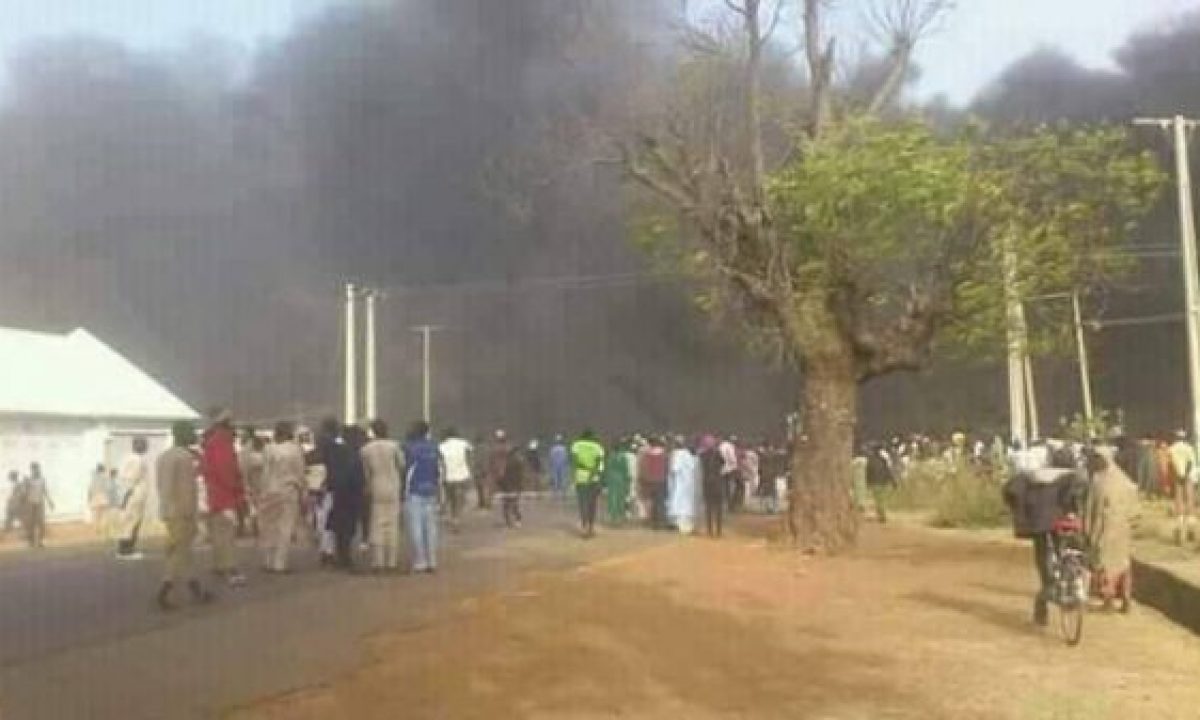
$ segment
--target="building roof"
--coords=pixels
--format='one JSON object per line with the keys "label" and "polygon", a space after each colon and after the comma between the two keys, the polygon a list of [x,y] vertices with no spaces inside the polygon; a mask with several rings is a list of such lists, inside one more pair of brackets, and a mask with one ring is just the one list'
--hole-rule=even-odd
{"label": "building roof", "polygon": [[65,335],[49,334],[4,328],[0,328],[0,415],[31,415],[123,419],[197,419],[197,413],[147,374],[85,330],[77,329]]}

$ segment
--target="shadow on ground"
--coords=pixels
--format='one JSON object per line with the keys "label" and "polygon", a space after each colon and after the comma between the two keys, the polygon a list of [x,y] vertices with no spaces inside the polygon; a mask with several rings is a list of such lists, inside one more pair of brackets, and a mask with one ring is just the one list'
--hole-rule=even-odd
{"label": "shadow on ground", "polygon": [[930,591],[922,591],[908,595],[904,598],[940,609],[964,614],[1005,631],[1027,633],[1031,631],[1030,617],[1008,608],[996,606],[982,601]]}

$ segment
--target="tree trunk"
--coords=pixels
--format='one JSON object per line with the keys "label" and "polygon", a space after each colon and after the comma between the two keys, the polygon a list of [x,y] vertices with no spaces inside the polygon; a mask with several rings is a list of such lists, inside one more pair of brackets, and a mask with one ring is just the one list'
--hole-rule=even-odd
{"label": "tree trunk", "polygon": [[791,537],[802,549],[823,552],[834,552],[854,544],[857,536],[859,520],[851,495],[852,476],[851,465],[856,422],[858,386],[853,357],[848,351],[805,362],[801,406],[802,439],[797,437],[792,452],[792,473],[793,487],[787,521]]}

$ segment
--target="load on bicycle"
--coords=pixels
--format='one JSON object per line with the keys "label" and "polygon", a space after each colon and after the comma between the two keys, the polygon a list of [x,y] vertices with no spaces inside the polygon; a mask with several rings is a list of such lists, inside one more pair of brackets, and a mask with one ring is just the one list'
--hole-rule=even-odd
{"label": "load on bicycle", "polygon": [[1011,476],[1003,490],[1004,498],[1012,514],[1015,536],[1032,540],[1033,558],[1040,585],[1034,599],[1033,620],[1038,626],[1047,626],[1049,604],[1058,606],[1067,642],[1077,643],[1081,634],[1082,616],[1091,593],[1102,599],[1107,610],[1119,600],[1121,612],[1129,611],[1132,601],[1131,563],[1132,523],[1138,511],[1137,488],[1114,461],[1111,447],[1086,448],[1077,455],[1066,446],[1038,446],[1013,454]]}

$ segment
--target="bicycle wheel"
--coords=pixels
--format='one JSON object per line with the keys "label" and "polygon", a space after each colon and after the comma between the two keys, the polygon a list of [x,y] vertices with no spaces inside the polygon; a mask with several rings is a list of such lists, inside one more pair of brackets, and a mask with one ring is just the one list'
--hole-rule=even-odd
{"label": "bicycle wheel", "polygon": [[1077,646],[1082,637],[1084,610],[1084,603],[1059,604],[1059,614],[1060,628],[1067,646]]}

